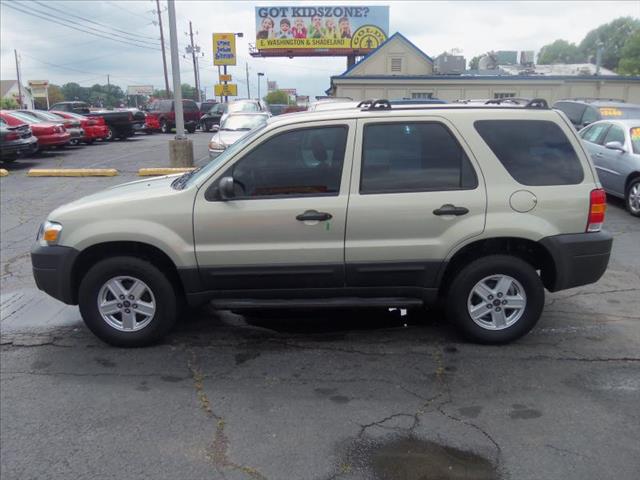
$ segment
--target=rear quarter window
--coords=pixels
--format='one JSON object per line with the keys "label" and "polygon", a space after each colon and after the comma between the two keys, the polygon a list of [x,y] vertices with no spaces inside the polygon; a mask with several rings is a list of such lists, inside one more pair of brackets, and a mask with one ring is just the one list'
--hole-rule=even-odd
{"label": "rear quarter window", "polygon": [[568,139],[560,127],[551,121],[531,120],[479,120],[474,123],[476,130],[511,176],[520,184],[532,186],[569,185],[581,183],[584,177],[582,165],[576,153]]}

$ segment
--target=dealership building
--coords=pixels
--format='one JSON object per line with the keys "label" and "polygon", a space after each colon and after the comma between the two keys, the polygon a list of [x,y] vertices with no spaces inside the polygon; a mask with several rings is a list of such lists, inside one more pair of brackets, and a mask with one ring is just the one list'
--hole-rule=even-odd
{"label": "dealership building", "polygon": [[485,99],[510,97],[543,98],[551,103],[564,98],[606,98],[619,99],[633,103],[640,103],[640,77],[621,76],[613,74],[585,75],[583,69],[574,69],[576,74],[555,75],[552,68],[548,73],[513,73],[500,69],[454,75],[438,75],[434,73],[434,60],[426,54],[400,33],[395,33],[373,51],[339,75],[331,77],[331,85],[326,94],[341,97],[349,97],[355,100],[380,98],[395,99],[413,99],[436,98],[448,101],[463,99]]}

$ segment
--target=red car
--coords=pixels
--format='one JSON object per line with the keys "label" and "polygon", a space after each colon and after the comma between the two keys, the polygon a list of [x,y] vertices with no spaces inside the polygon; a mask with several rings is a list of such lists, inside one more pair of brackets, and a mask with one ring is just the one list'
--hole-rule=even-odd
{"label": "red car", "polygon": [[150,113],[145,113],[145,129],[148,134],[153,133],[151,132],[160,130],[160,123],[157,117],[149,114]]}
{"label": "red car", "polygon": [[85,133],[83,140],[84,143],[91,144],[97,140],[104,140],[108,135],[108,127],[102,117],[87,117],[79,114],[63,111],[56,111],[52,110],[51,113],[54,113],[62,117],[67,119],[80,121],[81,127]]}
{"label": "red car", "polygon": [[62,146],[68,143],[71,137],[62,124],[50,122],[45,122],[38,120],[31,116],[17,112],[2,110],[0,116],[8,125],[15,126],[27,124],[31,127],[33,135],[38,139],[38,145],[39,149],[44,149],[57,146]]}
{"label": "red car", "polygon": [[[170,133],[171,129],[175,127],[175,107],[174,100],[154,100],[149,107],[146,116],[154,117],[159,124],[159,128],[162,133]],[[200,111],[197,104],[193,100],[183,99],[183,117],[186,130],[190,133],[194,133],[200,120]]]}

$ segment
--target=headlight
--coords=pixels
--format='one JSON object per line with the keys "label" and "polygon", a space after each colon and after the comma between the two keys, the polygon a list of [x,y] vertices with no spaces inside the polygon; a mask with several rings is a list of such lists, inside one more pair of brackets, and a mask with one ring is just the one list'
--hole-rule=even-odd
{"label": "headlight", "polygon": [[41,226],[38,233],[38,239],[39,243],[43,246],[55,245],[59,242],[60,234],[62,229],[62,225],[58,223],[47,221],[45,221]]}
{"label": "headlight", "polygon": [[226,147],[226,145],[222,144],[219,143],[212,140],[212,141],[209,142],[209,149],[214,150],[224,150]]}

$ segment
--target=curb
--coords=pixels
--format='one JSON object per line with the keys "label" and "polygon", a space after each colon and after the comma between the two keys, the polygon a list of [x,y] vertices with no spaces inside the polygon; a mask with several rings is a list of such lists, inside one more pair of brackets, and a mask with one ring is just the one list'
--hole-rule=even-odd
{"label": "curb", "polygon": [[4,177],[9,175],[9,172],[5,169],[0,169],[0,177]]}
{"label": "curb", "polygon": [[102,177],[109,176],[117,176],[119,172],[115,169],[30,169],[26,175],[30,177],[81,177],[98,176]]}
{"label": "curb", "polygon": [[185,173],[194,170],[194,167],[181,167],[177,168],[141,168],[137,171],[139,176],[153,176],[168,175],[180,173]]}

